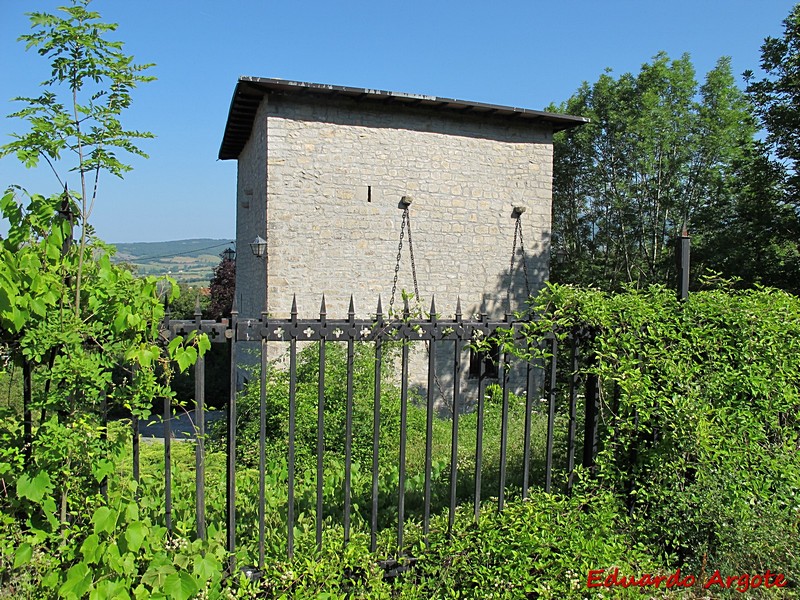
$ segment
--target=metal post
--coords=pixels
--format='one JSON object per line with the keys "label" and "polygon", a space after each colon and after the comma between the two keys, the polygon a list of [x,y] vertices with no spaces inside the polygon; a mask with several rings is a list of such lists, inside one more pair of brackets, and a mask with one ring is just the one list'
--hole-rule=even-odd
{"label": "metal post", "polygon": [[[266,394],[267,362],[267,341],[262,336],[261,345],[260,399],[259,404],[259,503],[258,508],[259,570],[263,571],[265,564],[265,499],[266,439]],[[266,321],[266,313],[262,313],[262,322]]]}
{"label": "metal post", "polygon": [[375,327],[379,334],[375,341],[374,399],[373,414],[373,450],[372,473],[372,501],[371,524],[370,547],[372,552],[376,552],[377,540],[379,485],[379,454],[380,432],[381,394],[382,339],[379,332],[383,326],[383,319],[381,301],[379,296],[375,320]]}
{"label": "metal post", "polygon": [[227,545],[229,568],[231,574],[235,572],[236,566],[235,550],[236,540],[235,529],[236,525],[235,490],[235,460],[236,438],[236,419],[237,369],[237,338],[238,310],[235,296],[231,312],[231,333],[230,340],[231,348],[230,391],[228,409],[226,492],[226,511]]}
{"label": "metal post", "polygon": [[584,468],[594,471],[595,465],[595,460],[598,449],[599,398],[599,382],[597,374],[589,374],[586,379],[585,406],[584,443],[582,464]]}
{"label": "metal post", "polygon": [[[482,353],[478,353],[479,369],[478,398],[476,436],[475,467],[475,487],[474,510],[474,520],[478,521],[480,514],[482,474],[483,438],[484,428],[485,406],[485,399],[487,383],[486,362],[485,357]],[[480,317],[480,321],[484,322],[486,318],[486,313],[481,309]]]}
{"label": "metal post", "polygon": [[509,373],[510,369],[508,353],[503,352],[501,358],[500,372],[502,379],[502,399],[501,422],[500,459],[500,464],[498,500],[498,510],[502,511],[505,503],[505,493],[507,462],[508,417],[509,409]]}
{"label": "metal post", "polygon": [[570,375],[570,381],[569,394],[570,398],[569,413],[568,438],[568,476],[567,487],[570,492],[574,483],[575,453],[575,447],[577,408],[578,364],[578,338],[577,333],[573,331],[571,342]]}
{"label": "metal post", "polygon": [[690,238],[685,228],[684,228],[681,235],[676,238],[675,256],[677,275],[677,296],[679,300],[684,301],[688,298],[689,288],[690,254]]}
{"label": "metal post", "polygon": [[460,382],[462,374],[461,357],[463,346],[461,322],[462,316],[460,299],[458,297],[455,318],[457,336],[454,342],[454,352],[453,375],[454,379],[453,390],[452,418],[450,471],[450,503],[448,519],[448,536],[452,535],[455,515],[457,497],[458,459],[458,431],[460,407]]}
{"label": "metal post", "polygon": [[[405,335],[402,339],[401,360],[401,406],[399,452],[398,506],[398,553],[402,552],[404,523],[405,499],[406,465],[407,417],[408,391],[409,339]],[[408,299],[404,296],[403,322],[407,322],[410,318]]]}
{"label": "metal post", "polygon": [[[198,539],[204,540],[206,536],[204,483],[205,479],[205,463],[204,446],[205,434],[204,411],[205,378],[204,357],[199,354],[194,368],[195,378],[195,415],[196,441],[195,445],[196,471],[196,505],[197,535]],[[202,315],[198,298],[195,307],[194,317],[198,336],[202,329]]]}
{"label": "metal post", "polygon": [[352,445],[353,405],[354,385],[353,381],[354,373],[354,328],[355,312],[352,294],[348,314],[348,321],[350,325],[350,331],[347,343],[347,390],[345,424],[345,467],[344,490],[344,513],[343,517],[344,545],[349,544],[350,532],[351,491]]}
{"label": "metal post", "polygon": [[[532,424],[532,413],[534,389],[534,367],[530,358],[526,363],[527,377],[524,428],[523,459],[523,481],[522,498],[527,499],[530,485],[531,434]],[[528,347],[530,353],[530,344]]]}
{"label": "metal post", "polygon": [[[407,412],[408,398],[408,368],[409,356],[408,339],[403,338],[401,352],[401,403],[399,453],[398,508],[398,552],[402,552],[405,509],[406,461]],[[405,306],[405,315],[408,315],[408,304],[406,299]]]}
{"label": "metal post", "polygon": [[551,340],[551,357],[548,400],[548,423],[547,428],[546,459],[545,492],[549,493],[551,489],[552,477],[555,414],[557,378],[557,365],[558,343],[557,339],[554,335]]}
{"label": "metal post", "polygon": [[[319,344],[318,402],[317,445],[317,468],[316,481],[317,485],[316,506],[316,541],[318,550],[321,550],[322,542],[323,502],[324,487],[323,466],[324,444],[324,422],[325,400],[325,374],[326,352],[326,338],[323,334]],[[326,311],[325,296],[323,294],[320,310],[320,324],[324,330],[327,316]]]}
{"label": "metal post", "polygon": [[[431,338],[429,348],[427,400],[426,425],[425,468],[424,499],[423,532],[427,548],[429,544],[429,536],[432,484],[432,460],[434,393],[436,363],[435,359],[436,353],[435,340]],[[433,296],[430,311],[430,322],[434,324],[437,320],[435,305],[435,300]]]}
{"label": "metal post", "polygon": [[32,398],[32,379],[30,363],[27,359],[23,358],[22,362],[23,384],[23,435],[24,463],[27,468],[30,465],[32,457],[32,414],[31,410]]}
{"label": "metal post", "polygon": [[165,518],[167,530],[171,531],[172,527],[172,503],[171,458],[171,399],[168,394],[163,400],[163,434],[164,438],[165,490]]}
{"label": "metal post", "polygon": [[[140,441],[139,420],[135,413],[132,417],[132,439],[133,465],[132,465],[134,481],[138,484],[140,481]],[[139,491],[137,486],[137,496]]]}
{"label": "metal post", "polygon": [[[132,428],[132,468],[134,481],[138,484],[140,481],[140,433],[138,416],[132,411],[132,420],[131,424]],[[131,382],[134,386],[137,372],[137,368],[136,363],[133,363],[131,369]],[[138,498],[139,490],[137,485],[136,494]]]}
{"label": "metal post", "polygon": [[[101,442],[104,446],[108,440],[108,405],[107,394],[104,390],[101,394],[102,397],[101,402],[101,413],[102,419]],[[100,483],[99,490],[105,501],[108,501],[108,477],[105,475]]]}
{"label": "metal post", "polygon": [[294,549],[295,501],[295,438],[296,418],[297,356],[297,340],[295,334],[297,319],[296,297],[294,296],[291,311],[292,331],[290,335],[290,349],[289,366],[290,370],[289,393],[289,418],[287,470],[288,481],[287,516],[287,555],[290,560],[293,556]]}

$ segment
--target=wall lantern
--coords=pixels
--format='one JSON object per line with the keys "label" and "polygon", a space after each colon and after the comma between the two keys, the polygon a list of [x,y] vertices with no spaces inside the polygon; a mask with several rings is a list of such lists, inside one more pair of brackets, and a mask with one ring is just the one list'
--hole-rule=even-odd
{"label": "wall lantern", "polygon": [[258,235],[249,245],[254,256],[261,258],[266,255],[267,246],[267,242],[262,238]]}
{"label": "wall lantern", "polygon": [[234,261],[236,252],[233,248],[227,247],[221,254],[220,252],[220,257],[225,261]]}

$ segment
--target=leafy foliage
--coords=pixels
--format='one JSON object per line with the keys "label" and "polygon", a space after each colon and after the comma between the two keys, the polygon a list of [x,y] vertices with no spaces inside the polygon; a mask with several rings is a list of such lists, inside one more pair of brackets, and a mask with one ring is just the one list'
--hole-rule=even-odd
{"label": "leafy foliage", "polygon": [[[22,38],[51,60],[52,74],[41,97],[23,99],[29,106],[14,115],[27,120],[32,130],[2,148],[2,155],[14,154],[32,168],[43,158],[55,173],[63,153],[75,153],[74,167],[81,179],[82,193],[77,196],[66,188],[63,194],[46,197],[10,186],[0,199],[0,213],[8,225],[8,236],[0,241],[0,372],[21,366],[23,383],[22,415],[4,411],[0,420],[0,435],[4,443],[0,458],[1,577],[5,580],[9,564],[18,569],[37,561],[44,567],[34,588],[44,596],[82,597],[91,591],[94,597],[123,597],[131,591],[117,576],[133,573],[132,558],[126,554],[149,549],[150,524],[131,515],[130,489],[116,497],[104,497],[125,437],[110,434],[107,418],[109,405],[140,418],[148,414],[151,397],[172,395],[169,384],[174,362],[183,371],[210,345],[204,336],[175,338],[167,348],[160,342],[158,326],[164,311],[155,278],[138,279],[129,270],[111,263],[113,250],[94,237],[87,221],[95,195],[86,197],[86,175],[93,173],[95,191],[100,170],[119,175],[128,168],[114,156],[114,148],[137,153],[130,139],[145,136],[122,129],[117,117],[130,103],[130,89],[146,78],[138,74],[142,69],[119,51],[121,43],[104,41],[100,35],[116,27],[97,22],[99,16],[86,10],[88,2],[79,1],[64,9],[66,18],[38,13],[30,14],[34,32]],[[188,598],[186,576],[177,572],[171,591]],[[56,97],[59,84],[68,87],[69,109]],[[81,244],[73,244],[73,225],[81,226]],[[166,281],[167,295],[177,295],[172,281]],[[72,535],[85,543],[79,548],[68,543]],[[90,96],[84,103],[78,99],[84,93]],[[83,540],[89,526],[93,533]]]}
{"label": "leafy foliage", "polygon": [[[800,301],[785,292],[763,289],[736,292],[725,288],[693,294],[681,304],[670,290],[658,287],[612,295],[600,292],[553,285],[534,304],[543,317],[531,326],[535,335],[549,328],[567,332],[578,323],[595,331],[591,349],[597,359],[583,368],[583,372],[596,374],[602,383],[601,422],[605,424],[596,483],[630,500],[635,539],[667,554],[674,565],[700,572],[705,566],[739,572],[770,566],[796,578],[800,572],[797,487],[800,482],[798,418],[800,407],[800,363],[797,347],[800,331]],[[755,523],[770,522],[770,528],[756,528]]]}
{"label": "leafy foliage", "polygon": [[748,285],[759,283],[796,290],[800,267],[800,255],[796,241],[800,226],[797,213],[786,206],[781,190],[781,174],[769,160],[766,147],[755,139],[758,124],[749,98],[737,87],[727,58],[722,58],[699,86],[688,55],[672,61],[661,52],[637,74],[626,73],[616,78],[606,72],[593,84],[584,83],[568,101],[554,109],[591,118],[590,124],[554,136],[553,250],[562,260],[552,266],[551,281],[619,290],[625,282],[640,285],[670,283],[675,273],[671,241],[685,229],[692,235],[694,272],[700,274],[708,268]]}
{"label": "leafy foliage", "polygon": [[797,170],[800,156],[800,92],[797,86],[800,52],[800,5],[795,5],[783,23],[783,36],[778,38],[767,37],[761,48],[761,67],[767,76],[757,80],[752,71],[746,71],[745,76],[748,83],[747,91],[767,132],[767,139],[778,158],[782,161],[789,189],[789,202],[796,208],[800,199],[800,175]]}
{"label": "leafy foliage", "polygon": [[[151,133],[124,129],[120,117],[130,107],[132,100],[131,92],[140,83],[154,79],[142,73],[153,65],[134,63],[132,57],[122,53],[122,42],[107,40],[104,35],[116,30],[117,25],[100,22],[100,14],[88,10],[89,0],[72,0],[72,5],[58,9],[64,15],[36,12],[28,14],[33,32],[20,36],[27,49],[36,48],[39,54],[50,61],[51,75],[41,84],[44,89],[40,96],[15,98],[27,106],[9,116],[23,119],[29,126],[29,132],[14,135],[15,140],[0,148],[0,157],[13,154],[29,168],[36,167],[41,159],[47,163],[63,189],[70,209],[79,206],[79,217],[82,224],[75,289],[75,312],[77,318],[80,307],[84,256],[89,238],[88,223],[96,200],[100,173],[106,172],[119,177],[132,168],[118,159],[117,151],[146,156],[134,143],[140,139],[153,137]],[[76,194],[68,189],[66,173],[58,173],[61,165],[69,171],[77,173],[80,181],[80,191]]]}

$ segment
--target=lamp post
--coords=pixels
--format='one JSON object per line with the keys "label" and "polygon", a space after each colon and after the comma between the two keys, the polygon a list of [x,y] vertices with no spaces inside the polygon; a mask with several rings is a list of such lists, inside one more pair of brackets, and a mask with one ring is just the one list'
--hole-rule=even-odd
{"label": "lamp post", "polygon": [[688,298],[689,290],[690,249],[690,237],[685,227],[684,227],[680,236],[676,237],[675,248],[675,259],[677,274],[677,296],[679,301],[684,301]]}
{"label": "lamp post", "polygon": [[[264,400],[265,386],[265,375],[267,364],[267,345],[262,337],[261,344],[261,400],[259,414],[258,455],[258,568],[246,573],[252,579],[257,579],[263,574],[264,566],[264,509],[266,494],[266,481],[264,473],[266,468],[266,446],[267,412]],[[259,236],[250,243],[250,250],[257,259],[266,261],[267,251],[267,240]],[[261,314],[261,320],[265,321],[267,317],[267,295],[268,287],[265,275],[264,282],[264,302]],[[292,408],[290,407],[290,419],[293,418],[291,414]]]}
{"label": "lamp post", "polygon": [[219,256],[225,261],[235,261],[236,252],[232,247],[227,247]]}

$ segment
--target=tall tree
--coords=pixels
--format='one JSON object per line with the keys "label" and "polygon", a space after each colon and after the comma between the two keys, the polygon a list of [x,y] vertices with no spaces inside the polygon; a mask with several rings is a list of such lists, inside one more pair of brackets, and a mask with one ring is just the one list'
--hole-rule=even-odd
{"label": "tall tree", "polygon": [[566,259],[553,267],[553,279],[614,289],[625,283],[667,283],[673,275],[671,240],[685,228],[699,235],[702,222],[731,202],[735,165],[751,152],[757,126],[744,93],[736,87],[728,58],[721,58],[700,87],[688,54],[674,61],[661,52],[636,75],[627,73],[616,79],[607,71],[591,86],[585,82],[572,98],[554,109],[591,118],[590,125],[557,135],[554,142],[553,250]]}
{"label": "tall tree", "polygon": [[758,145],[764,148],[758,160],[744,167],[746,171],[739,200],[735,206],[729,230],[732,250],[731,257],[749,279],[800,293],[800,171],[800,68],[800,4],[797,4],[783,22],[784,32],[781,38],[766,38],[761,48],[761,67],[766,75],[758,80],[752,71],[745,72],[747,92],[766,135],[764,142]]}
{"label": "tall tree", "polygon": [[[81,228],[80,245],[73,307],[76,315],[80,314],[84,254],[89,238],[89,221],[98,193],[100,174],[104,172],[120,177],[131,168],[117,157],[119,151],[146,156],[134,143],[139,139],[153,137],[151,133],[125,129],[120,117],[131,104],[131,92],[138,84],[155,78],[143,74],[152,64],[135,64],[132,57],[122,52],[123,42],[109,40],[103,36],[116,30],[117,24],[101,22],[99,13],[87,10],[91,0],[72,0],[71,6],[61,7],[58,14],[36,12],[28,14],[33,32],[19,36],[28,49],[36,48],[38,53],[50,61],[51,76],[40,84],[44,91],[37,97],[19,97],[14,99],[25,104],[25,108],[11,115],[27,122],[30,128],[26,133],[13,135],[16,139],[0,148],[0,156],[14,153],[28,167],[35,167],[44,159],[69,198],[79,207]],[[66,175],[70,172],[78,173],[79,191],[70,191]]]}
{"label": "tall tree", "polygon": [[800,115],[800,4],[797,4],[783,22],[784,28],[783,38],[766,37],[761,49],[761,67],[766,76],[757,81],[752,71],[745,72],[745,78],[748,83],[747,91],[755,106],[758,115],[767,134],[767,141],[785,170],[789,194],[788,198],[796,207],[800,205]]}
{"label": "tall tree", "polygon": [[753,153],[734,164],[735,186],[730,195],[731,201],[721,206],[708,207],[698,218],[702,234],[694,244],[692,259],[695,272],[708,268],[729,278],[738,278],[742,285],[764,284],[800,294],[800,221],[794,207],[787,201],[782,166],[770,158],[760,141],[754,145]]}
{"label": "tall tree", "polygon": [[[114,466],[112,459],[122,439],[107,435],[106,408],[113,403],[142,418],[148,415],[151,398],[171,395],[167,386],[173,358],[183,371],[211,346],[204,334],[187,341],[175,337],[165,350],[160,342],[159,323],[164,313],[155,278],[136,278],[129,270],[112,264],[110,248],[89,234],[88,217],[96,195],[99,174],[104,171],[119,176],[129,168],[115,157],[115,150],[138,152],[131,140],[148,135],[124,130],[117,117],[130,103],[129,89],[146,78],[138,74],[142,69],[119,51],[121,43],[104,41],[101,36],[117,26],[100,23],[98,14],[87,11],[88,0],[73,0],[72,6],[60,9],[67,17],[38,13],[29,15],[35,32],[21,38],[51,60],[52,74],[38,98],[21,98],[28,106],[14,115],[27,121],[31,130],[0,149],[0,156],[14,154],[30,168],[44,161],[59,180],[59,192],[49,196],[31,194],[14,185],[0,195],[0,219],[8,223],[8,235],[0,241],[0,365],[0,374],[9,363],[23,368],[23,436],[19,443],[23,460],[17,460],[15,442],[4,448],[0,484],[13,489],[13,483],[27,467],[58,496],[60,521],[65,524],[73,506],[82,505]],[[68,171],[79,174],[82,191],[61,191]],[[81,244],[72,244],[73,224],[81,226]],[[136,365],[120,381],[118,365]],[[18,506],[8,511],[8,494],[0,510],[23,515]],[[1,421],[0,430],[17,431]],[[36,391],[31,382],[43,382]]]}

